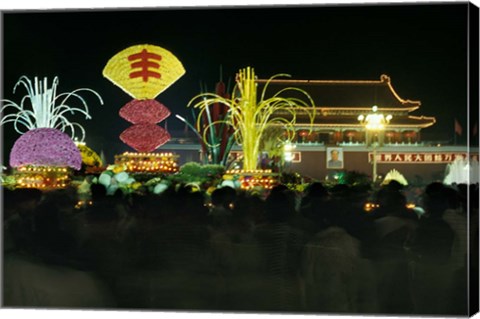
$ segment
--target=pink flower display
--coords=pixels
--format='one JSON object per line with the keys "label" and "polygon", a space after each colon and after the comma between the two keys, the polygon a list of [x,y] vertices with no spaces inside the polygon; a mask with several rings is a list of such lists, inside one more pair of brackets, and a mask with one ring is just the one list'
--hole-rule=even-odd
{"label": "pink flower display", "polygon": [[59,130],[50,128],[38,128],[29,131],[22,135],[15,143],[11,151],[10,158],[10,166],[17,167],[26,165],[43,166],[70,167],[79,170],[82,162],[81,153],[69,136]]}

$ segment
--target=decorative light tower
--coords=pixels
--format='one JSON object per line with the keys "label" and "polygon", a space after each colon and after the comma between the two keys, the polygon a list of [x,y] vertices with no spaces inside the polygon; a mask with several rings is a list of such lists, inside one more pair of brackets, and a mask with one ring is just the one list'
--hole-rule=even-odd
{"label": "decorative light tower", "polygon": [[381,113],[377,113],[378,108],[375,104],[372,108],[372,112],[364,116],[363,114],[358,116],[358,121],[365,127],[366,145],[367,147],[371,145],[373,149],[373,174],[372,178],[374,183],[376,182],[377,178],[377,164],[376,151],[377,147],[383,145],[383,135],[386,127],[389,123],[392,118],[392,115],[385,116]]}

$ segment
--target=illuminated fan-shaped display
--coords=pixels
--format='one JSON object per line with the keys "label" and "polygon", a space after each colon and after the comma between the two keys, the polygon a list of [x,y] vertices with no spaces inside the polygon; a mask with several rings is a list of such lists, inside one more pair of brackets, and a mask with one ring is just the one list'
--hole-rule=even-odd
{"label": "illuminated fan-shaped display", "polygon": [[185,69],[179,60],[169,51],[160,47],[148,44],[130,46],[118,53],[109,60],[103,71],[103,75],[130,95],[136,99],[153,99],[159,94],[165,90],[177,80],[185,73]]}

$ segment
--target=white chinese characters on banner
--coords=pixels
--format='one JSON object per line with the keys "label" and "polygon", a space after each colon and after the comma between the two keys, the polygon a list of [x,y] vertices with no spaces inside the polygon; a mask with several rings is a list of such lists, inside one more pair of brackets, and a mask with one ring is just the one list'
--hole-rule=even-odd
{"label": "white chinese characters on banner", "polygon": [[[450,163],[457,159],[461,160],[469,158],[472,160],[478,161],[478,153],[471,154],[465,153],[376,153],[376,159],[377,163],[402,163],[425,164],[435,164]],[[369,157],[369,161],[372,162],[373,160],[373,154],[371,151],[368,155]]]}

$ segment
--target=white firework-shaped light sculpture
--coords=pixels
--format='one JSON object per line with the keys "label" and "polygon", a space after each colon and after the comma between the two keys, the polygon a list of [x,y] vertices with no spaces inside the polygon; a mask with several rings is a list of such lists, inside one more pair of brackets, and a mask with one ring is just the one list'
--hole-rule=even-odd
{"label": "white firework-shaped light sculpture", "polygon": [[393,180],[397,181],[399,183],[404,186],[406,186],[408,185],[408,181],[406,179],[400,172],[395,169],[390,170],[385,177],[383,183],[382,181],[382,185],[386,185],[392,181]]}
{"label": "white firework-shaped light sculpture", "polygon": [[[79,93],[84,91],[93,93],[99,100],[101,105],[103,105],[103,101],[100,95],[92,89],[86,88],[77,89],[71,92],[62,93],[57,95],[58,77],[54,78],[50,88],[48,85],[48,81],[46,77],[39,81],[36,76],[33,83],[27,76],[21,76],[13,90],[14,94],[18,86],[23,85],[26,89],[27,93],[18,104],[10,100],[0,100],[5,103],[0,110],[3,115],[6,110],[13,108],[16,112],[1,117],[0,125],[13,122],[15,130],[21,134],[37,128],[50,128],[57,129],[63,132],[70,129],[70,135],[72,139],[76,139],[83,141],[85,137],[85,130],[79,123],[70,121],[66,118],[67,113],[73,114],[78,112],[84,115],[86,119],[91,119],[86,101]],[[81,103],[81,107],[73,107],[65,103],[71,98],[77,98]],[[76,128],[80,128],[81,133],[80,137],[76,137]],[[20,126],[23,126],[27,130],[22,130]]]}

